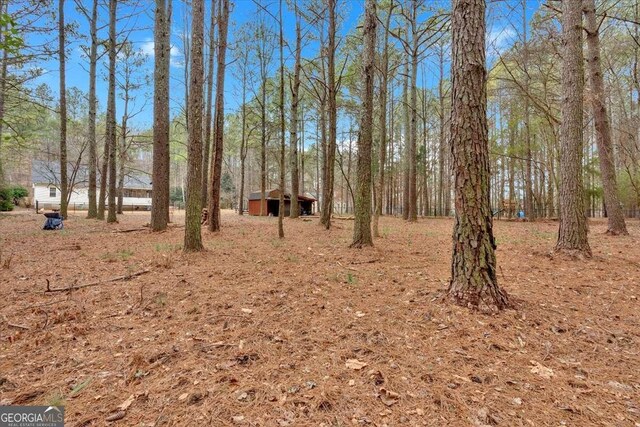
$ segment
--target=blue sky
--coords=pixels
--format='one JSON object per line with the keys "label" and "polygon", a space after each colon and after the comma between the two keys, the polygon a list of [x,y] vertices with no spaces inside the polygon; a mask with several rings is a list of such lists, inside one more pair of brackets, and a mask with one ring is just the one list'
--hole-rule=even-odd
{"label": "blue sky", "polygon": [[[153,76],[153,8],[151,0],[140,0],[141,5],[150,5],[145,8],[140,6],[135,10],[130,6],[120,5],[118,12],[118,31],[129,31],[129,40],[149,57],[146,64],[140,71],[141,75]],[[488,56],[491,60],[492,51],[505,49],[516,41],[516,31],[513,25],[521,25],[521,2],[517,0],[508,0],[503,2],[488,2],[487,26]],[[184,14],[186,10],[182,1],[174,0],[174,10],[172,28],[171,87],[172,114],[177,114],[180,110],[184,97],[184,84],[183,43],[181,37],[189,16]],[[81,46],[88,44],[87,40],[69,37],[67,65],[67,87],[76,86],[85,92],[88,88],[88,67]],[[230,48],[233,48],[234,34],[243,24],[256,18],[258,10],[253,0],[234,0],[229,31]],[[343,35],[353,31],[363,13],[363,0],[348,0],[339,8],[339,14],[342,21],[340,32]],[[152,85],[138,92],[137,108],[143,107],[143,112],[133,119],[133,125],[140,129],[149,128],[152,122]],[[238,82],[228,66],[225,88],[226,111],[232,111],[238,108]],[[77,27],[77,34],[88,35],[88,25],[84,16],[76,10],[73,0],[67,0],[65,10],[67,24],[74,23]],[[47,83],[57,97],[58,67],[57,58],[53,57],[39,65],[48,71],[37,83]],[[106,76],[106,62],[102,62],[99,71],[97,88],[101,111],[106,104],[107,85]],[[293,13],[286,9],[286,0],[284,6],[285,38],[291,41],[295,40],[295,22]],[[426,80],[419,77],[418,82],[425,81],[428,87],[437,84],[437,67],[428,57],[425,61]],[[104,5],[99,14],[100,25],[106,27],[101,30],[100,37],[106,37],[108,12]],[[528,19],[540,5],[539,0],[527,0]],[[273,13],[277,15],[279,2],[263,0],[264,5]],[[315,55],[316,46],[311,45],[304,54]],[[121,116],[121,101],[117,106],[117,117]],[[211,1],[205,0],[208,15]],[[447,7],[448,1],[432,0],[437,1]],[[291,64],[292,58],[287,57],[287,62]],[[210,18],[206,17],[204,21],[208,24]],[[53,41],[57,42],[53,33]],[[277,53],[273,60],[277,61]]]}

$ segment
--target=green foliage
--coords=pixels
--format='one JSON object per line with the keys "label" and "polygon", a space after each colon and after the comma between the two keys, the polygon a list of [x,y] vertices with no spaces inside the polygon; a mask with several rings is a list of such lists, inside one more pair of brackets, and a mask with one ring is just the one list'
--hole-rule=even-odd
{"label": "green foliage", "polygon": [[13,195],[14,201],[17,205],[17,200],[24,197],[27,197],[29,193],[27,189],[23,187],[18,185],[11,188]]}
{"label": "green foliage", "polygon": [[119,251],[118,250],[117,254],[121,259],[125,261],[129,259],[133,254],[134,252],[128,249],[124,249]]}
{"label": "green foliage", "polygon": [[18,205],[19,199],[28,196],[28,190],[21,186],[12,186],[8,187],[0,188],[0,211],[10,211],[14,209],[14,205]]}
{"label": "green foliage", "polygon": [[12,189],[8,188],[0,188],[0,211],[9,211],[13,210],[14,205],[13,200],[13,193]]}
{"label": "green foliage", "polygon": [[357,280],[356,276],[351,273],[347,273],[347,277],[346,279],[348,284],[354,285],[357,284],[358,280]]}
{"label": "green foliage", "polygon": [[23,40],[19,33],[14,20],[8,13],[0,13],[0,25],[2,35],[0,45],[0,49],[5,50],[11,53],[16,53],[24,45]]}

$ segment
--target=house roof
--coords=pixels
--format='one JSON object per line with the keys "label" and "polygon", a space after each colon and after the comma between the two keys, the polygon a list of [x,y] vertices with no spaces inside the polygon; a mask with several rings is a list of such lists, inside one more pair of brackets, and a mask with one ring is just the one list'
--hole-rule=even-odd
{"label": "house roof", "polygon": [[[53,162],[34,160],[31,167],[31,178],[32,184],[59,185],[60,181],[60,166],[59,162]],[[152,190],[151,178],[149,174],[129,171],[125,176],[124,184],[124,188],[133,189],[143,189]],[[80,165],[77,169],[75,176],[75,183],[79,186],[87,186],[89,179],[89,169],[87,165]],[[71,179],[73,173],[76,165],[69,163],[67,168],[69,179]],[[98,180],[100,176],[100,171],[97,167]]]}

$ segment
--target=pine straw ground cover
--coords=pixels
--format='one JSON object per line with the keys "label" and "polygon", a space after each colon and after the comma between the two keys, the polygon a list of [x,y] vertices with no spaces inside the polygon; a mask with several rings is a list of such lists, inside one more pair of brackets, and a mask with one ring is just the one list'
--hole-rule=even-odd
{"label": "pine straw ground cover", "polygon": [[[413,225],[394,218],[381,219],[382,235],[373,249],[349,250],[352,221],[335,220],[336,228],[326,232],[314,221],[285,220],[286,239],[278,240],[276,219],[224,215],[221,235],[203,234],[207,252],[188,256],[181,254],[182,228],[154,234],[143,229],[119,234],[112,231],[140,228],[148,221],[148,214],[127,214],[113,227],[72,215],[61,232],[41,231],[44,216],[26,212],[0,216],[3,255],[0,264],[0,399],[3,404],[65,404],[68,426],[457,426],[640,426],[640,330],[638,308],[640,277],[640,223],[629,221],[630,237],[605,237],[604,221],[592,221],[590,239],[595,257],[589,260],[569,261],[547,256],[555,241],[557,222],[496,222],[500,281],[518,307],[491,317],[440,301],[449,275],[451,219],[421,219]],[[47,278],[51,288],[85,284],[148,270],[131,280],[111,282],[67,292],[45,293]]]}

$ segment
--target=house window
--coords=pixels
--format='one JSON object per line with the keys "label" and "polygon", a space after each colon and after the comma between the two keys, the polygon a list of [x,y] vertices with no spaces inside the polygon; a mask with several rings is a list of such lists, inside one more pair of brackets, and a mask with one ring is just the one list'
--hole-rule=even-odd
{"label": "house window", "polygon": [[55,198],[57,196],[57,192],[56,187],[50,187],[50,197]]}

